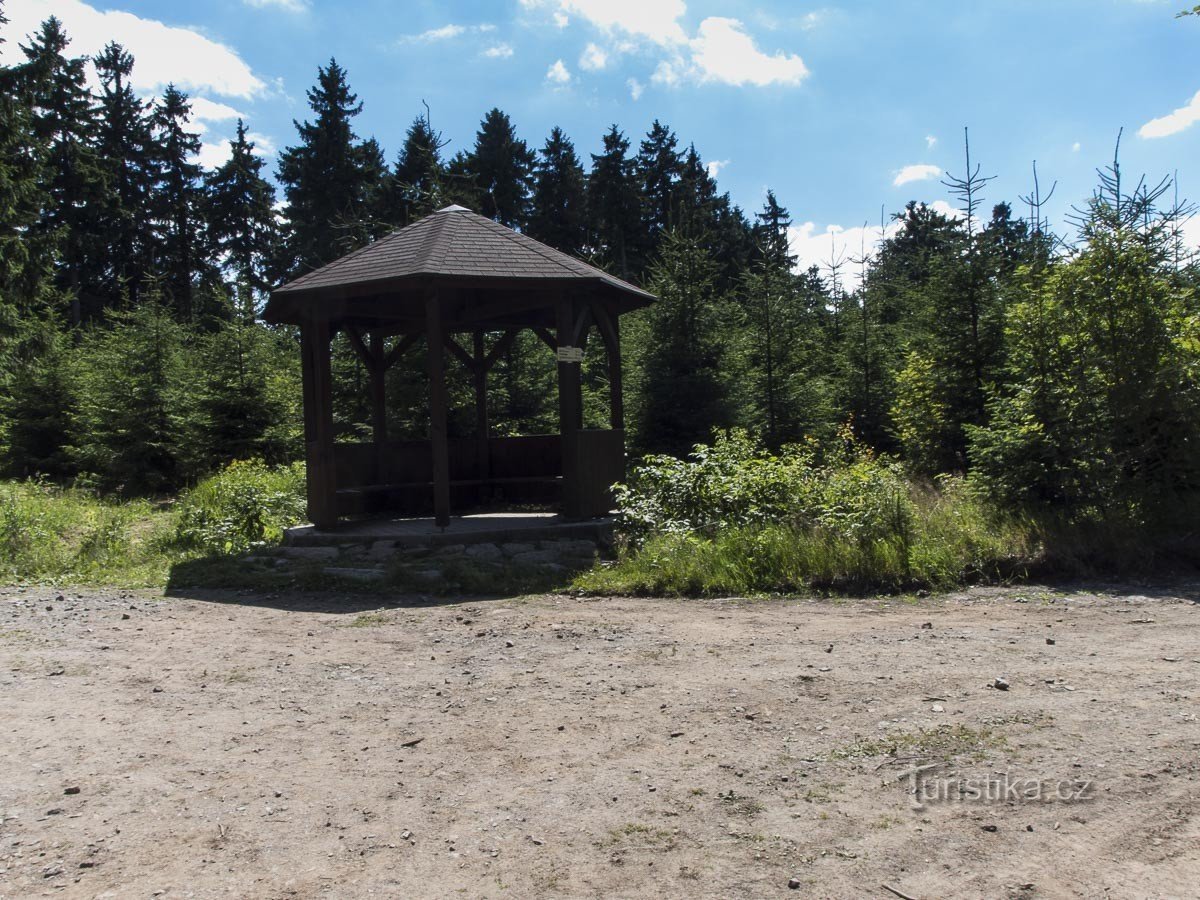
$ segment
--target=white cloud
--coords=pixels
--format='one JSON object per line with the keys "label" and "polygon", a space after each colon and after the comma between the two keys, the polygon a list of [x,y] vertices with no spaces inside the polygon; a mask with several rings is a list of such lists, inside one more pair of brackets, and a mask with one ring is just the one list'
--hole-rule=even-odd
{"label": "white cloud", "polygon": [[514,54],[514,49],[510,44],[504,43],[500,43],[489,47],[483,51],[483,55],[489,58],[502,59],[511,58]]}
{"label": "white cloud", "polygon": [[277,8],[286,12],[293,13],[299,13],[306,12],[309,8],[307,0],[244,0],[246,5],[257,8]]}
{"label": "white cloud", "polygon": [[254,144],[253,153],[257,155],[264,156],[273,155],[276,151],[276,146],[271,138],[263,134],[255,132],[247,132],[247,139]]}
{"label": "white cloud", "polygon": [[580,59],[580,67],[590,72],[607,67],[612,52],[629,52],[631,38],[656,48],[662,55],[651,77],[652,82],[672,86],[687,80],[701,83],[715,82],[738,86],[747,85],[800,84],[810,73],[800,55],[783,52],[767,53],[759,49],[741,21],[725,17],[708,17],[701,21],[694,37],[689,37],[680,21],[688,9],[684,0],[519,0],[526,9],[551,8],[560,27],[565,25],[569,14],[583,20],[609,35],[612,40],[607,50],[589,42]]}
{"label": "white cloud", "polygon": [[1170,136],[1185,130],[1200,120],[1200,91],[1198,91],[1185,106],[1181,107],[1166,115],[1152,120],[1144,124],[1139,130],[1139,136],[1146,139],[1152,139]]}
{"label": "white cloud", "polygon": [[[9,19],[8,34],[23,37],[39,29],[41,21],[51,12],[59,18],[72,41],[70,52],[74,55],[97,55],[109,40],[122,44],[136,59],[130,85],[141,93],[154,93],[173,81],[180,89],[190,92],[203,91],[225,96],[249,98],[262,94],[268,86],[233,49],[186,27],[177,27],[122,11],[101,11],[79,0],[54,0],[50,7],[42,0],[9,0],[3,9]],[[0,46],[0,61],[14,61],[21,54],[15,38]]]}
{"label": "white cloud", "polygon": [[588,42],[579,60],[579,64],[580,68],[586,71],[601,71],[608,65],[608,53],[602,48],[596,44]]}
{"label": "white cloud", "polygon": [[463,25],[452,23],[435,28],[429,29],[421,33],[401,36],[399,43],[432,43],[452,39],[468,34],[488,33],[495,30],[495,26],[487,23],[472,25]]}
{"label": "white cloud", "polygon": [[939,167],[929,164],[912,164],[904,167],[896,172],[893,182],[894,186],[898,187],[911,182],[922,181],[939,177],[942,173]]}
{"label": "white cloud", "polygon": [[569,13],[575,15],[606,31],[621,31],[665,45],[685,43],[686,36],[679,20],[687,10],[684,0],[521,0],[522,5],[528,8],[548,6],[554,8],[554,18],[559,27],[566,27]]}
{"label": "white cloud", "polygon": [[730,160],[714,160],[707,163],[706,168],[707,172],[710,177],[715,179],[721,170],[729,164]]}
{"label": "white cloud", "polygon": [[672,61],[662,60],[651,75],[651,82],[671,87],[678,84],[682,77],[682,70],[684,66],[681,60]]}
{"label": "white cloud", "polygon": [[[848,228],[835,224],[826,225],[822,231],[811,221],[789,227],[788,232],[790,252],[797,257],[796,271],[805,271],[815,264],[826,277],[830,277],[829,266],[831,261],[841,260],[837,279],[846,292],[854,291],[860,283],[862,269],[859,260],[865,255],[869,261],[878,253],[883,241],[896,235],[902,226],[900,222],[892,220],[883,225],[866,225]],[[930,209],[952,219],[965,219],[963,212],[944,200],[937,200],[928,204]]]}
{"label": "white cloud", "polygon": [[227,162],[230,157],[231,149],[231,140],[223,140],[215,143],[203,143],[195,158],[197,163],[206,169],[215,169]]}
{"label": "white cloud", "polygon": [[837,274],[841,287],[848,292],[856,289],[860,281],[861,267],[858,260],[864,253],[871,258],[878,252],[882,239],[894,235],[900,226],[893,221],[882,230],[878,225],[847,228],[834,224],[827,225],[822,232],[812,221],[788,228],[789,251],[797,257],[796,271],[804,271],[816,265],[826,277],[830,277],[829,267],[831,262],[842,261]]}
{"label": "white cloud", "polygon": [[545,77],[547,81],[553,84],[560,85],[568,84],[571,80],[571,74],[561,59],[554,62],[548,69]]}
{"label": "white cloud", "polygon": [[[228,139],[218,141],[202,143],[200,151],[196,155],[195,159],[202,167],[210,169],[217,168],[229,160],[231,153],[232,142]],[[246,138],[254,144],[252,152],[259,156],[267,156],[275,153],[275,145],[269,137],[258,133],[249,132]]]}
{"label": "white cloud", "polygon": [[1073,153],[1078,153],[1081,149],[1081,143],[1077,141],[1073,143],[1073,144],[1071,149]]}
{"label": "white cloud", "polygon": [[691,42],[692,60],[701,81],[715,81],[737,86],[748,84],[763,86],[771,84],[799,84],[810,73],[800,56],[781,52],[769,55],[758,49],[740,21],[731,18],[711,17],[701,21],[698,36]]}
{"label": "white cloud", "polygon": [[925,137],[925,141],[927,149],[931,150],[935,148],[938,142],[938,138],[931,134]]}
{"label": "white cloud", "polygon": [[644,94],[644,85],[635,78],[632,77],[628,79],[627,84],[630,90],[631,99],[636,102]]}
{"label": "white cloud", "polygon": [[192,124],[197,131],[202,133],[207,130],[207,123],[212,122],[229,121],[239,118],[246,119],[245,114],[226,104],[214,101],[205,97],[191,98],[192,118]]}
{"label": "white cloud", "polygon": [[950,219],[960,219],[965,221],[966,215],[964,211],[953,206],[945,200],[936,200],[928,204],[928,207],[934,211]]}

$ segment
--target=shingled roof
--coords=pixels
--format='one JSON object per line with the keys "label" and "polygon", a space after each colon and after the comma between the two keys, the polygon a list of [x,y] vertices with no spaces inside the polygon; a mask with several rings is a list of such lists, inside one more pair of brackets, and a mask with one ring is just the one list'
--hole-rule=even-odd
{"label": "shingled roof", "polygon": [[639,288],[531,238],[460,206],[449,206],[362,248],[275,289],[265,312],[267,320],[286,321],[285,306],[292,309],[304,298],[314,299],[396,294],[397,300],[419,286],[442,281],[462,287],[483,288],[528,287],[531,282],[589,285],[631,307],[642,306],[655,298]]}

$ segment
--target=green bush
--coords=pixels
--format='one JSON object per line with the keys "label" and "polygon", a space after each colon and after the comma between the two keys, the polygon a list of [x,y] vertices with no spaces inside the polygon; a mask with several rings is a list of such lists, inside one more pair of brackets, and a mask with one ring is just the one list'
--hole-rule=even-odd
{"label": "green bush", "polygon": [[181,547],[210,553],[223,554],[242,552],[256,545],[280,540],[285,529],[306,520],[304,466],[298,463],[289,466],[271,467],[258,460],[236,462],[185,493],[179,503],[176,537]]}
{"label": "green bush", "polygon": [[1028,524],[995,515],[975,490],[960,478],[944,478],[936,487],[913,484],[895,462],[874,455],[844,435],[840,446],[822,457],[811,447],[790,447],[773,456],[762,451],[741,432],[719,437],[712,447],[697,447],[689,461],[654,456],[635,469],[629,484],[618,489],[624,544],[618,563],[583,574],[575,582],[583,590],[683,595],[946,587],[977,579],[1002,577],[1038,555],[1038,544]]}

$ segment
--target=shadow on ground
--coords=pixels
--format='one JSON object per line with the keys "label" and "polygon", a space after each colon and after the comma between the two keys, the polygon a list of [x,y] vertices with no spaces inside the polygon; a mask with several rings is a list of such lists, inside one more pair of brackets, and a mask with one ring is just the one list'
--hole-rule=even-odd
{"label": "shadow on ground", "polygon": [[434,580],[415,578],[411,571],[395,567],[367,580],[330,573],[329,567],[318,564],[298,564],[280,568],[253,555],[214,557],[181,561],[172,566],[164,592],[165,596],[306,612],[352,613],[390,608],[437,606],[473,600],[485,601],[569,590],[573,578],[590,564],[551,569],[515,564],[483,566],[464,561],[445,563]]}

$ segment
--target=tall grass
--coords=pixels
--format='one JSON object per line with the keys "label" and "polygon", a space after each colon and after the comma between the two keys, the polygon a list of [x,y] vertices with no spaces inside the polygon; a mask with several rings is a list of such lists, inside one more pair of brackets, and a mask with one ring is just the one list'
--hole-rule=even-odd
{"label": "tall grass", "polygon": [[698,447],[689,460],[653,456],[635,469],[629,483],[618,490],[624,546],[616,564],[581,575],[574,584],[585,591],[686,595],[766,592],[895,590],[920,587],[941,588],[970,581],[1008,577],[1038,557],[1040,547],[1036,530],[1026,521],[997,515],[963,479],[947,478],[927,487],[914,483],[895,462],[878,457],[845,435],[837,448],[789,447],[769,455],[739,431],[720,436],[711,447]]}
{"label": "tall grass", "polygon": [[60,487],[37,481],[0,483],[0,583],[39,582],[66,584],[104,584],[137,587],[165,584],[173,566],[185,561],[233,555],[254,547],[279,542],[286,527],[304,521],[304,483],[302,467],[269,467],[258,461],[238,462],[198,484],[173,503],[156,503],[146,500],[111,500],[86,490]]}
{"label": "tall grass", "polygon": [[132,587],[163,583],[172,563],[181,555],[175,548],[175,520],[171,512],[146,501],[110,502],[83,490],[65,489],[38,482],[0,483],[0,581],[33,581],[67,583],[109,583]]}
{"label": "tall grass", "polygon": [[821,524],[765,523],[701,533],[670,533],[651,536],[642,546],[626,548],[614,564],[598,567],[577,577],[575,587],[589,592],[695,596],[702,595],[818,592],[887,591],[922,588],[941,589],[977,581],[1002,579],[1021,574],[1037,558],[1040,549],[1035,531],[1025,522],[998,520],[956,484],[945,490],[914,489],[914,514],[908,526],[885,535],[876,534],[865,540]]}

